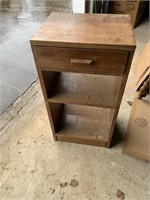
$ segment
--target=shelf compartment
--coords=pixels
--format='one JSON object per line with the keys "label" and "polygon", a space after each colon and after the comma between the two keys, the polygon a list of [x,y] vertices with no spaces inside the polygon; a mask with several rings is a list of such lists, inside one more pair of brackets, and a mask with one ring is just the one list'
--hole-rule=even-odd
{"label": "shelf compartment", "polygon": [[61,111],[59,121],[59,126],[58,130],[55,135],[56,135],[57,140],[71,142],[101,146],[106,146],[107,143],[109,139],[109,135],[114,114],[114,109],[99,108],[95,107],[77,105],[65,104],[67,105],[63,105],[63,109]]}
{"label": "shelf compartment", "polygon": [[47,95],[48,101],[48,102],[61,103],[75,104],[82,105],[93,106],[97,107],[114,108],[117,106],[117,101],[119,93],[119,90],[121,85],[122,77],[118,76],[98,75],[81,74],[64,72],[63,73],[57,72],[45,72],[47,73],[57,73],[57,77],[56,74],[55,75],[55,84],[50,82],[49,86],[46,81],[45,81],[48,97]]}

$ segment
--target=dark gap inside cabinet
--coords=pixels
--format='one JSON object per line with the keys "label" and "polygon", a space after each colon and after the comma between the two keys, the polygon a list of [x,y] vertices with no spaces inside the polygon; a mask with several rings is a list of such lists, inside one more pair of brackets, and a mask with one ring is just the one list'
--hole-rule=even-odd
{"label": "dark gap inside cabinet", "polygon": [[111,128],[111,124],[113,119],[114,113],[114,109],[102,108],[86,106],[76,105],[71,104],[49,103],[49,106],[51,110],[51,113],[55,129],[55,134],[56,134],[58,138],[68,138],[66,137],[72,138],[85,139],[101,141],[107,142],[108,141],[109,133]]}

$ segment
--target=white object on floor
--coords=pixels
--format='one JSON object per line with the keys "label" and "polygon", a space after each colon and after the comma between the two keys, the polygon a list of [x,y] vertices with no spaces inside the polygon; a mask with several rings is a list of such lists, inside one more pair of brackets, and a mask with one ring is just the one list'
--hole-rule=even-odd
{"label": "white object on floor", "polygon": [[73,0],[73,13],[85,13],[85,0]]}

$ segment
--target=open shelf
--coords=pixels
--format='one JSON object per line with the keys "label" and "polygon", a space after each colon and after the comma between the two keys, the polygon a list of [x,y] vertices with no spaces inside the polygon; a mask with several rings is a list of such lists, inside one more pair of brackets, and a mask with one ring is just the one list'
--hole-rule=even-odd
{"label": "open shelf", "polygon": [[[75,104],[82,105],[93,106],[97,107],[114,108],[117,106],[117,103],[120,85],[121,85],[122,77],[118,76],[98,75],[83,74],[75,73],[61,72],[46,72],[47,75],[49,73],[49,81],[47,81],[48,77],[44,77],[45,72],[43,72],[43,76],[47,91],[48,97],[47,95],[48,101],[48,102],[61,103]],[[52,73],[53,73],[54,81],[52,81]],[[55,80],[55,85],[54,83]]]}
{"label": "open shelf", "polygon": [[99,108],[95,107],[77,105],[65,104],[66,105],[62,105],[62,109],[60,111],[59,119],[59,123],[57,125],[57,130],[55,134],[58,140],[65,141],[69,141],[79,143],[86,143],[94,145],[105,146],[108,141],[109,137],[109,133],[110,131],[114,113],[114,109]]}

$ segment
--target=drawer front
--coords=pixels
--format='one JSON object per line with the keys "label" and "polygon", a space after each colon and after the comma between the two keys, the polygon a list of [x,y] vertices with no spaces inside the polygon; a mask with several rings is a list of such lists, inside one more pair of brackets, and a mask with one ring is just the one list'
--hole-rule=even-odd
{"label": "drawer front", "polygon": [[44,69],[50,70],[63,71],[78,72],[83,73],[104,74],[115,74],[120,75],[124,73],[128,55],[128,52],[124,51],[99,50],[85,49],[62,48],[52,47],[44,47],[36,46],[36,50],[38,61],[39,66]]}

